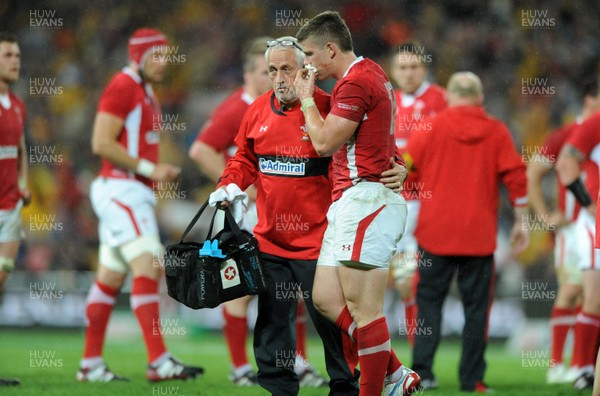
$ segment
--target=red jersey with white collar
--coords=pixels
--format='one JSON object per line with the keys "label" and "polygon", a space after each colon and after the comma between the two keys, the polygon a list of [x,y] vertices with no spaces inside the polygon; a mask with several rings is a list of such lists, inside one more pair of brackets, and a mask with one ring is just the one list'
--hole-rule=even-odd
{"label": "red jersey with white collar", "polygon": [[239,88],[220,104],[214,111],[209,120],[205,123],[197,137],[196,140],[204,143],[211,147],[217,152],[224,153],[226,161],[234,155],[237,148],[234,142],[244,115],[250,105],[254,100],[243,88]]}
{"label": "red jersey with white collar", "polygon": [[404,93],[400,90],[395,90],[397,108],[396,113],[396,130],[395,132],[396,144],[400,150],[404,153],[408,140],[413,133],[429,133],[432,125],[423,121],[447,107],[444,89],[438,85],[425,82],[412,94],[408,94]]}
{"label": "red jersey with white collar", "polygon": [[[580,124],[574,123],[562,128],[551,134],[546,140],[541,150],[547,161],[554,164],[563,146],[569,139]],[[561,183],[557,183],[558,207],[559,211],[564,214],[565,218],[568,222],[574,222],[579,214],[581,207],[573,194],[569,191]],[[581,165],[582,176],[581,176],[590,195],[594,199],[598,196],[599,182],[599,174],[598,165],[587,158]]]}
{"label": "red jersey with white collar", "polygon": [[[260,245],[261,252],[286,258],[311,260],[318,258],[323,235],[327,225],[326,214],[331,202],[331,184],[328,176],[331,157],[319,157],[313,147],[306,130],[305,120],[299,104],[288,110],[282,110],[272,90],[257,98],[247,110],[235,140],[238,150],[228,164],[219,182],[218,187],[234,183],[244,190],[253,183],[257,189],[257,204],[258,222],[253,231]],[[317,88],[314,95],[316,104],[322,116],[326,117],[329,110],[330,96]]]}
{"label": "red jersey with white collar", "polygon": [[[161,111],[159,103],[149,83],[144,83],[138,74],[128,67],[126,67],[113,78],[102,94],[98,107],[98,112],[105,112],[121,118],[124,122],[122,130],[118,136],[118,143],[123,146],[131,157],[143,159],[156,163],[159,159],[159,149],[161,122]],[[151,180],[121,168],[102,157],[102,164],[99,175],[106,177],[137,179],[151,187]]]}
{"label": "red jersey with white collar", "polygon": [[[24,103],[15,95],[10,91],[7,96],[0,101],[0,210],[13,210],[21,197],[19,192],[18,181],[18,172],[19,162],[18,153],[23,135],[26,112]],[[3,106],[8,103],[8,107]]]}
{"label": "red jersey with white collar", "polygon": [[333,91],[331,101],[331,114],[359,123],[358,127],[352,137],[333,155],[334,188],[332,193],[334,201],[340,198],[344,190],[362,181],[379,182],[381,173],[390,168],[389,158],[394,157],[396,150],[394,139],[394,125],[396,105],[392,86],[385,73],[379,65],[369,59],[359,57],[350,66],[344,75],[336,84]]}
{"label": "red jersey with white collar", "polygon": [[[426,81],[412,94],[405,93],[400,90],[395,90],[396,102],[397,106],[396,113],[396,123],[395,138],[396,144],[402,154],[405,154],[407,145],[411,135],[418,134],[426,134],[431,133],[431,123],[430,118],[442,110],[447,106],[444,89],[438,85]],[[410,200],[418,200],[421,196],[422,187],[418,177],[418,171],[412,170],[409,174],[403,185],[404,189],[402,193],[405,199]]]}

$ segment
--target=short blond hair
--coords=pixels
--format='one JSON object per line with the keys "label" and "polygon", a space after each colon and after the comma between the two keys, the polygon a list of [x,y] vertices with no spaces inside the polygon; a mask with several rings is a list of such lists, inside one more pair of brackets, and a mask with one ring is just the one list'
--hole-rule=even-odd
{"label": "short blond hair", "polygon": [[479,98],[483,96],[483,87],[480,78],[476,74],[466,71],[464,72],[458,72],[453,74],[450,78],[447,85],[447,90],[448,94],[463,98]]}

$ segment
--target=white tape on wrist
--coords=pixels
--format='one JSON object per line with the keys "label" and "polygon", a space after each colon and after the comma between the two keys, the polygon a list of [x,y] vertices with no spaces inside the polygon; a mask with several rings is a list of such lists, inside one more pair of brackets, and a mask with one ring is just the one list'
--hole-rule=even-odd
{"label": "white tape on wrist", "polygon": [[308,97],[301,100],[301,111],[304,112],[305,112],[307,108],[314,106],[316,107],[316,104],[313,97],[311,96],[312,97]]}
{"label": "white tape on wrist", "polygon": [[147,178],[150,178],[156,166],[155,164],[147,160],[143,159],[139,159],[136,169],[136,173]]}

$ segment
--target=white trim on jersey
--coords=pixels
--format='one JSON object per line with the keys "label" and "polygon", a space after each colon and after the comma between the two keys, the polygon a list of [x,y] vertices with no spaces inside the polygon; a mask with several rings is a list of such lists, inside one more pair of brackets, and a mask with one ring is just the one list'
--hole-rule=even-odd
{"label": "white trim on jersey", "polygon": [[0,106],[1,104],[3,108],[7,110],[11,108],[11,102],[9,94],[0,94]]}
{"label": "white trim on jersey", "polygon": [[591,160],[600,166],[600,144],[597,144],[593,149],[590,154],[589,157]]}
{"label": "white trim on jersey", "polygon": [[244,91],[241,95],[241,98],[246,104],[251,105],[254,101],[254,100],[248,92]]}
{"label": "white trim on jersey", "polygon": [[141,78],[134,70],[127,66],[122,69],[122,72],[132,78],[136,83],[140,83],[142,82]]}
{"label": "white trim on jersey", "polygon": [[10,145],[6,145],[4,146],[0,146],[0,160],[11,159],[17,159],[18,157],[18,146]]}
{"label": "white trim on jersey", "polygon": [[413,105],[417,99],[423,95],[431,85],[426,79],[417,89],[414,94],[408,94],[400,91],[401,95],[400,94],[401,100],[401,107],[405,108]]}
{"label": "white trim on jersey", "polygon": [[125,122],[125,127],[127,131],[127,151],[130,156],[134,158],[138,158],[139,154],[139,149],[141,130],[140,132],[142,113],[142,108],[140,103],[127,115]]}
{"label": "white trim on jersey", "polygon": [[356,64],[363,60],[364,60],[363,56],[360,56],[352,62],[349,66],[348,68],[343,75],[342,78],[346,77],[346,76],[352,67]]}
{"label": "white trim on jersey", "polygon": [[522,197],[519,197],[515,199],[515,204],[518,205],[526,205],[528,202],[528,197],[526,196]]}
{"label": "white trim on jersey", "polygon": [[360,180],[358,177],[358,171],[356,163],[356,145],[355,138],[353,135],[350,140],[346,143],[347,147],[347,168],[349,172],[349,177],[354,185],[358,183]]}

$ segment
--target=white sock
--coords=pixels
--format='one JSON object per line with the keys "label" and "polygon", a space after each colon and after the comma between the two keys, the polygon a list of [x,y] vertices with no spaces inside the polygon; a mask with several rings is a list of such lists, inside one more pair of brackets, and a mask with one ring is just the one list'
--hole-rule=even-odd
{"label": "white sock", "polygon": [[151,367],[156,368],[166,361],[171,358],[171,354],[169,352],[165,352],[160,356],[150,363]]}
{"label": "white sock", "polygon": [[81,359],[80,363],[80,367],[84,369],[93,369],[99,366],[104,364],[103,358],[100,356],[96,357],[86,358]]}
{"label": "white sock", "polygon": [[251,371],[252,371],[252,366],[248,363],[233,369],[233,374],[236,378],[239,377],[240,377]]}

